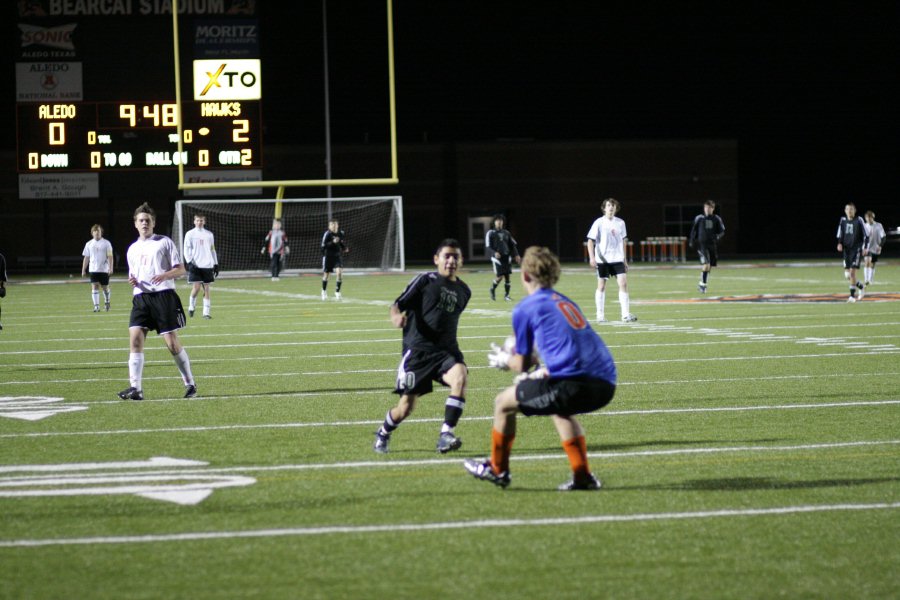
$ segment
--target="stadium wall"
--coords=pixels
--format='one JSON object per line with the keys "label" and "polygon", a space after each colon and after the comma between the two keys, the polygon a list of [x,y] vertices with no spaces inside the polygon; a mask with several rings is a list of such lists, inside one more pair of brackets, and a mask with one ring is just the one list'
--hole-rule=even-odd
{"label": "stadium wall", "polygon": [[[666,206],[687,205],[690,215],[699,214],[703,200],[716,199],[728,230],[721,252],[728,255],[739,251],[738,144],[732,140],[539,142],[524,140],[499,140],[494,142],[401,144],[399,148],[400,184],[395,186],[333,187],[332,196],[402,195],[404,199],[405,246],[407,262],[427,261],[440,237],[456,237],[467,246],[469,219],[501,212],[508,216],[510,229],[522,245],[540,244],[552,246],[567,261],[583,257],[583,237],[593,220],[600,215],[600,200],[610,196],[620,199],[631,239],[636,242],[647,237],[666,235]],[[169,235],[175,201],[180,199],[175,171],[134,171],[101,174],[100,198],[37,200],[19,200],[14,154],[4,152],[0,160],[6,167],[0,180],[0,247],[12,272],[51,270],[72,272],[81,268],[78,258],[94,222],[104,226],[122,267],[124,251],[135,237],[131,212],[146,200],[158,211],[157,231]],[[322,178],[325,172],[321,147],[271,146],[266,148],[264,176],[268,178]],[[332,177],[383,177],[389,170],[388,158],[382,144],[335,145],[332,158]],[[325,188],[290,188],[286,197],[325,197]],[[274,197],[274,187],[255,197]]]}

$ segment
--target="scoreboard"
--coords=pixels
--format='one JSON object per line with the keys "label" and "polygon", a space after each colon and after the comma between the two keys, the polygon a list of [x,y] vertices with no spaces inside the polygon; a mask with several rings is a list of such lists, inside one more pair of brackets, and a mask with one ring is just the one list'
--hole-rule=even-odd
{"label": "scoreboard", "polygon": [[196,169],[261,167],[260,102],[255,100],[182,102],[182,152],[178,152],[178,104],[157,101],[79,102],[30,103],[17,105],[17,165],[19,173],[34,173],[54,171],[101,171],[168,168],[179,164]]}
{"label": "scoreboard", "polygon": [[[18,19],[6,26],[19,28],[15,46],[17,166],[21,182],[65,178],[64,173],[73,173],[72,180],[84,180],[84,173],[108,173],[135,170],[174,170],[180,166],[195,171],[261,173],[262,164],[262,98],[257,3],[244,0],[178,0],[178,27],[173,27],[173,1],[82,2],[53,0],[31,0],[15,3]],[[178,72],[186,74],[176,95],[172,80]],[[178,67],[173,63],[173,39],[178,34]]]}

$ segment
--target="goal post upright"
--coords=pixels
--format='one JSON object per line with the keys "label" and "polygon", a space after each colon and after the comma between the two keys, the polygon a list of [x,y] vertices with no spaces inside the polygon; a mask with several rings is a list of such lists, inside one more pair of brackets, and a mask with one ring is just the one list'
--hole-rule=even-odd
{"label": "goal post upright", "polygon": [[[392,0],[386,0],[387,26],[389,130],[390,144],[390,176],[378,178],[312,179],[287,179],[271,180],[192,183],[185,182],[184,166],[180,160],[177,165],[178,177],[178,190],[191,190],[239,189],[265,187],[272,188],[378,185],[394,185],[399,183],[397,151],[396,110],[393,19]],[[172,24],[174,51],[174,76],[175,80],[177,148],[178,154],[183,156],[184,150],[181,90],[180,47],[178,27],[179,0],[172,0]]]}

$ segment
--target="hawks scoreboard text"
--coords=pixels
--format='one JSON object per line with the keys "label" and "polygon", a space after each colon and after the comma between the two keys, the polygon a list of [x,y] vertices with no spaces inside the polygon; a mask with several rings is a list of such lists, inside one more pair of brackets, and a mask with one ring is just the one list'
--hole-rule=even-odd
{"label": "hawks scoreboard text", "polygon": [[103,171],[134,169],[168,168],[179,164],[192,168],[244,168],[261,166],[260,103],[254,100],[215,102],[183,102],[181,107],[182,119],[182,152],[178,153],[178,106],[174,103],[150,102],[62,102],[17,104],[18,147],[17,160],[19,173],[59,171]]}

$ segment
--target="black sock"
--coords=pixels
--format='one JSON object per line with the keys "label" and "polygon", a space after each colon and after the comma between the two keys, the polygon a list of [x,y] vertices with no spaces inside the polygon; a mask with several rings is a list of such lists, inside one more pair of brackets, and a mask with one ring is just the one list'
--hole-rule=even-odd
{"label": "black sock", "polygon": [[335,291],[339,293],[341,291],[342,281],[343,280],[338,279],[336,282],[336,289]]}
{"label": "black sock", "polygon": [[386,415],[383,423],[381,428],[384,433],[389,434],[395,430],[399,425],[399,423],[396,423],[391,416],[390,409]]}
{"label": "black sock", "polygon": [[465,398],[454,396],[448,396],[445,406],[445,414],[444,423],[450,428],[454,428],[457,424],[463,412],[465,404]]}
{"label": "black sock", "polygon": [[709,271],[703,271],[702,274],[702,281],[705,285],[707,283],[708,279]]}
{"label": "black sock", "polygon": [[322,283],[322,290],[325,291],[327,290],[327,280],[323,280]]}

